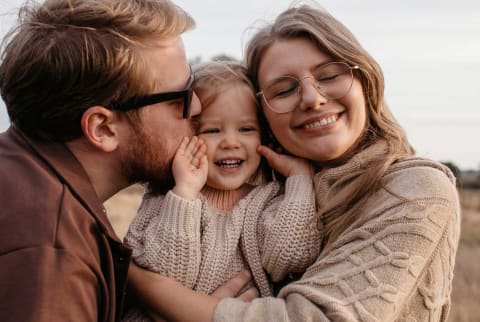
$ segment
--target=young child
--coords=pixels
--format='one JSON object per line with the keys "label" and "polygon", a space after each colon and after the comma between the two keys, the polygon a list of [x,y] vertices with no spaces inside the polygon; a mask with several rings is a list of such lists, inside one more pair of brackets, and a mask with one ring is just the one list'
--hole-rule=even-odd
{"label": "young child", "polygon": [[192,289],[209,294],[239,271],[249,269],[262,296],[272,295],[271,281],[280,281],[290,272],[303,272],[317,257],[320,251],[321,237],[314,220],[315,204],[310,165],[307,161],[284,155],[278,171],[287,178],[284,187],[278,181],[257,185],[252,184],[261,176],[261,157],[256,151],[261,142],[261,125],[258,118],[258,104],[250,81],[241,65],[231,62],[211,62],[197,67],[194,89],[201,101],[203,108],[196,127],[198,137],[183,140],[174,158],[172,168],[176,186],[163,197],[148,190],[125,238],[125,243],[133,249],[133,258],[138,265],[175,279]]}

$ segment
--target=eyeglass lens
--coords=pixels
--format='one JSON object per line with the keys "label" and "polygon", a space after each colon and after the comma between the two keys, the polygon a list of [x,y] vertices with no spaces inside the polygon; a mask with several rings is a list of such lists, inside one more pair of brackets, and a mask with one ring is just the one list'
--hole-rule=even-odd
{"label": "eyeglass lens", "polygon": [[329,99],[339,99],[346,95],[349,91],[353,82],[353,75],[352,70],[359,67],[352,67],[343,62],[332,62],[320,66],[314,70],[311,76],[300,79],[290,76],[284,76],[277,79],[267,85],[263,92],[264,99],[268,106],[274,111],[280,113],[290,112],[299,104],[301,99],[302,83],[308,79],[313,82],[319,93]]}

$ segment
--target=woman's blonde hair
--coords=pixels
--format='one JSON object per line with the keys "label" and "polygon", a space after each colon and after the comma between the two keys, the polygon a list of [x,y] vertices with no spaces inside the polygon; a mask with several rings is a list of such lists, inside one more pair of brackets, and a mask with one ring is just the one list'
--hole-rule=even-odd
{"label": "woman's blonde hair", "polygon": [[361,82],[366,103],[367,119],[363,135],[348,153],[348,157],[342,156],[341,160],[332,160],[332,164],[336,166],[341,162],[345,162],[350,157],[379,141],[385,141],[387,145],[387,152],[368,161],[368,166],[346,175],[338,180],[332,187],[326,196],[322,196],[322,200],[327,201],[319,207],[318,216],[320,222],[324,217],[334,218],[325,229],[327,247],[346,229],[354,224],[361,222],[362,218],[357,216],[367,198],[382,185],[381,181],[382,177],[391,164],[414,153],[406,137],[405,133],[394,118],[387,105],[384,98],[384,81],[383,74],[379,65],[362,47],[351,32],[341,23],[325,11],[306,5],[296,7],[290,8],[279,15],[275,21],[259,30],[248,43],[246,51],[246,65],[255,86],[258,91],[258,70],[263,57],[266,51],[276,40],[285,39],[305,38],[315,44],[319,50],[330,56],[336,61],[344,61],[351,65],[358,65],[360,70],[354,74]]}
{"label": "woman's blonde hair", "polygon": [[5,38],[0,69],[0,89],[12,123],[30,136],[57,141],[66,141],[82,136],[80,120],[85,110],[91,106],[98,105],[108,106],[112,101],[126,101],[130,96],[145,94],[152,91],[154,86],[150,71],[138,48],[149,44],[150,40],[176,36],[194,27],[194,20],[183,10],[168,0],[46,0],[41,6],[30,0],[20,11],[18,26]]}

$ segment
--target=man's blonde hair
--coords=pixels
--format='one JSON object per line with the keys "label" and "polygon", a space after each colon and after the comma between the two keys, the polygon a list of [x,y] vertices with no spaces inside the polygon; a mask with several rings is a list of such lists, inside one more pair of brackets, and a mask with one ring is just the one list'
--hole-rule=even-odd
{"label": "man's blonde hair", "polygon": [[57,141],[66,141],[81,136],[80,120],[84,111],[89,107],[95,105],[107,106],[113,101],[123,101],[134,95],[150,93],[154,86],[144,59],[139,53],[138,48],[153,39],[176,36],[194,27],[194,21],[186,12],[168,0],[48,0],[41,4],[30,1],[20,10],[18,26],[5,38],[0,69],[0,89],[12,123],[30,136]]}

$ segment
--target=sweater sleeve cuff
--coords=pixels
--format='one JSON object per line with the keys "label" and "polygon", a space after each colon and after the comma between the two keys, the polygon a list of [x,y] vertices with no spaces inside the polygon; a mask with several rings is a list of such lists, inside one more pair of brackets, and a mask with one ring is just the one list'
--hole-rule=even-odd
{"label": "sweater sleeve cuff", "polygon": [[312,202],[314,197],[313,182],[311,176],[307,175],[295,175],[287,178],[285,185],[285,200],[291,201],[297,203],[303,204]]}
{"label": "sweater sleeve cuff", "polygon": [[238,299],[232,298],[224,298],[218,303],[215,309],[213,319],[214,322],[238,322],[255,320],[256,321],[286,321],[288,317],[287,318],[286,311],[283,309],[285,301],[281,299],[270,297],[264,297],[262,298],[256,299],[251,302],[244,302]]}
{"label": "sweater sleeve cuff", "polygon": [[185,199],[177,195],[170,190],[166,195],[162,208],[161,215],[164,219],[166,226],[169,226],[181,232],[189,234],[195,231],[199,230],[200,219],[201,215],[201,203],[200,199],[190,200]]}
{"label": "sweater sleeve cuff", "polygon": [[237,321],[241,321],[245,311],[246,311],[249,304],[238,299],[232,298],[224,298],[219,302],[215,308],[213,319],[214,322]]}

